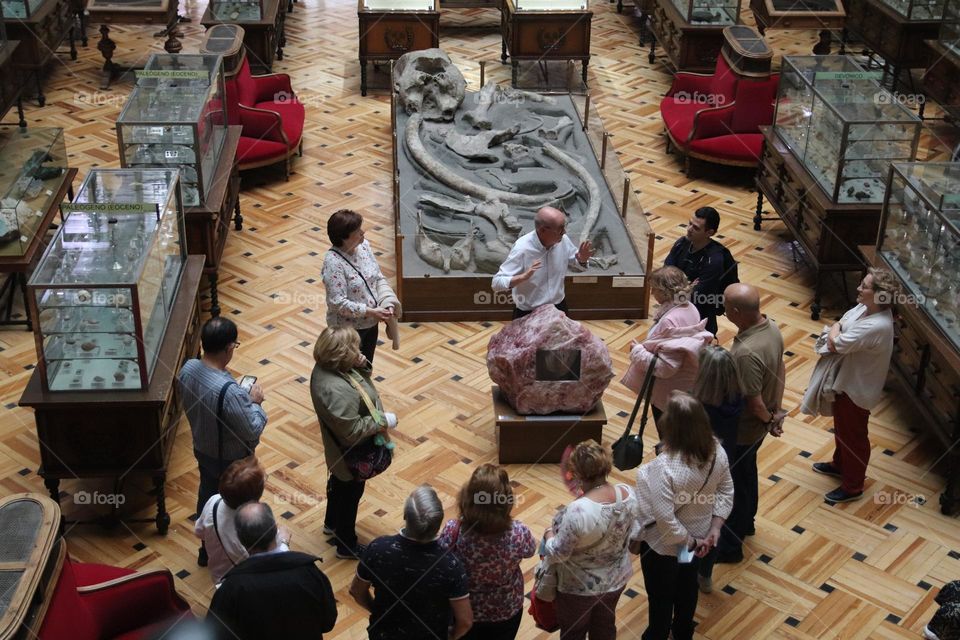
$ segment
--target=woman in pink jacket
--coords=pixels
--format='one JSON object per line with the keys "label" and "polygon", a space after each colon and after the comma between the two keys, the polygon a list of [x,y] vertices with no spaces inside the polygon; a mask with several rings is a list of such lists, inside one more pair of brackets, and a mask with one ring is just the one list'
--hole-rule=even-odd
{"label": "woman in pink jacket", "polygon": [[654,318],[654,324],[643,341],[632,341],[630,357],[631,363],[621,382],[636,393],[640,392],[648,368],[655,354],[659,355],[654,371],[655,379],[651,397],[651,402],[655,423],[659,421],[672,392],[676,390],[687,392],[691,391],[698,375],[700,351],[714,340],[714,336],[705,329],[706,320],[701,320],[696,308],[689,300],[692,287],[683,272],[676,267],[668,266],[653,271],[650,276],[651,293],[659,305]]}

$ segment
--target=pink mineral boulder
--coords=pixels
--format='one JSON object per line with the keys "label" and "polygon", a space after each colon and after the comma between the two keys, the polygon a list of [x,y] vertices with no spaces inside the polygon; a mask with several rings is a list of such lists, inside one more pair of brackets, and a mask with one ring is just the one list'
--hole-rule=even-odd
{"label": "pink mineral boulder", "polygon": [[544,305],[529,315],[508,324],[489,340],[487,362],[490,377],[497,384],[508,403],[521,415],[561,413],[570,414],[585,414],[595,406],[613,377],[612,364],[608,349],[601,339],[593,335],[580,323],[570,319],[552,305]]}

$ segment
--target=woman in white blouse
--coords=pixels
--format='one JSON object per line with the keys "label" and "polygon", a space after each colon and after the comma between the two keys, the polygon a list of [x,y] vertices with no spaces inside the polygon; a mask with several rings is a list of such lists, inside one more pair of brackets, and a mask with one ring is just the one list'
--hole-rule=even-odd
{"label": "woman in white blouse", "polygon": [[364,236],[362,215],[348,209],[341,209],[331,215],[327,223],[327,231],[332,247],[325,256],[322,271],[322,278],[326,290],[327,326],[334,328],[348,326],[356,329],[361,339],[361,352],[372,365],[379,332],[379,322],[387,322],[387,333],[394,343],[394,349],[399,348],[397,325],[401,312],[399,300],[384,276]]}
{"label": "woman in white blouse", "polygon": [[610,450],[591,440],[578,444],[569,458],[568,467],[579,484],[584,495],[567,506],[557,530],[547,529],[544,535],[543,555],[559,565],[557,594],[555,602],[561,640],[580,640],[588,636],[592,640],[611,640],[616,638],[615,611],[619,597],[633,572],[627,546],[636,526],[637,502],[633,488],[625,484],[612,485],[606,480],[612,466]]}
{"label": "woman in white blouse", "polygon": [[642,636],[643,640],[665,640],[672,631],[673,640],[692,640],[698,595],[697,573],[699,560],[716,545],[723,524],[732,509],[734,492],[727,456],[712,431],[708,415],[700,402],[690,394],[675,391],[668,402],[659,427],[664,449],[656,458],[638,468],[637,481],[641,516],[639,532],[641,565],[648,597],[648,626]]}

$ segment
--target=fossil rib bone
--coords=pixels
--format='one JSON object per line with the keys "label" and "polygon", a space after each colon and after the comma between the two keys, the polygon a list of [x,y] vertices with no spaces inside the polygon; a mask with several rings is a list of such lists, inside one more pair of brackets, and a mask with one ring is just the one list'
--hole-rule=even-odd
{"label": "fossil rib bone", "polygon": [[587,187],[588,193],[588,210],[585,216],[578,244],[581,244],[589,239],[593,227],[596,223],[599,216],[600,206],[600,194],[598,186],[589,173],[580,163],[574,160],[554,145],[544,142],[544,154],[555,160],[579,177]]}

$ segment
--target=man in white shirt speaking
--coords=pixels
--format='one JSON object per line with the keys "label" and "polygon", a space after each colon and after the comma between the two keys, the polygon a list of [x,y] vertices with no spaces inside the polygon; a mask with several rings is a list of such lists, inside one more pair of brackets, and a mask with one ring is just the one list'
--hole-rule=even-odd
{"label": "man in white shirt speaking", "polygon": [[540,306],[551,303],[566,314],[567,310],[564,288],[564,280],[568,267],[578,271],[585,269],[593,251],[591,241],[584,241],[578,249],[566,235],[566,214],[553,207],[543,207],[537,211],[534,222],[534,230],[520,237],[516,242],[492,281],[492,288],[495,292],[511,289],[514,302],[513,319],[524,317]]}

